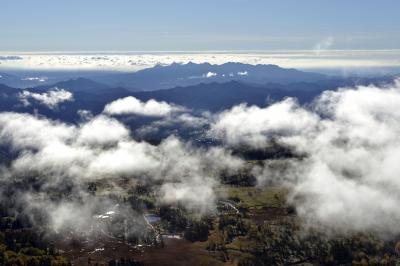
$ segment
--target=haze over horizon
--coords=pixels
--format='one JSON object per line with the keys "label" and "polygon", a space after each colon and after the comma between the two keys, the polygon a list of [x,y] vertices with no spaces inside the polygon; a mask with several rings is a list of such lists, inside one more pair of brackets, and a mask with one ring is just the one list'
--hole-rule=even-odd
{"label": "haze over horizon", "polygon": [[305,1],[224,0],[218,1],[207,0],[195,1],[172,0],[166,5],[161,0],[139,1],[118,0],[114,1],[80,1],[76,0],[66,1],[42,0],[38,1],[20,0],[6,0],[1,2],[0,33],[1,38],[0,51],[157,51],[266,50],[307,50],[320,49],[369,50],[398,49],[400,42],[400,24],[397,14],[400,7],[400,2],[393,0],[376,1],[368,0],[336,1],[332,2],[315,0]]}
{"label": "haze over horizon", "polygon": [[191,1],[175,0],[169,1],[167,6],[160,0],[140,1],[128,1],[124,0],[110,1],[50,1],[6,0],[1,3],[2,13],[0,17],[0,70],[69,70],[73,69],[86,70],[135,71],[153,66],[157,64],[186,63],[191,61],[196,63],[209,62],[215,64],[230,62],[237,62],[253,64],[276,64],[283,67],[306,69],[319,69],[334,68],[347,73],[349,68],[400,68],[400,35],[400,25],[397,12],[400,8],[400,2],[392,0],[383,0],[377,5],[376,1],[342,0],[333,2],[309,1],[275,1],[251,0]]}

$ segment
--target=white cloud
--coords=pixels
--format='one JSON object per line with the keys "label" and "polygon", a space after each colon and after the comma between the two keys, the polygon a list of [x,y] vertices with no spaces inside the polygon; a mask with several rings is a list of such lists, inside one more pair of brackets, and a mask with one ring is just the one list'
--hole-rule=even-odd
{"label": "white cloud", "polygon": [[[213,190],[220,172],[228,170],[236,171],[242,166],[242,161],[221,148],[200,149],[183,142],[175,137],[169,137],[157,145],[137,141],[131,138],[129,130],[115,119],[104,115],[94,117],[76,126],[28,114],[14,113],[0,113],[0,145],[5,145],[15,152],[16,157],[1,177],[3,184],[13,185],[13,181],[37,175],[41,185],[40,189],[31,190],[18,186],[15,190],[15,200],[21,203],[27,214],[37,209],[48,216],[51,228],[57,231],[69,230],[88,235],[96,228],[94,218],[100,210],[112,208],[111,202],[104,202],[102,198],[94,197],[87,193],[87,182],[102,179],[105,184],[123,191],[127,187],[121,187],[114,181],[122,177],[132,180],[157,180],[160,184],[159,190],[155,187],[159,202],[179,203],[189,209],[195,210],[200,213],[214,211],[215,196]],[[68,186],[69,196],[59,201],[53,201],[46,191],[61,190],[64,186]],[[131,210],[124,213],[124,215],[133,215]],[[131,216],[129,220],[137,218],[139,216]],[[141,229],[136,224],[133,229]]]}
{"label": "white cloud", "polygon": [[207,184],[211,183],[215,183],[216,180],[210,179],[208,180],[197,180],[192,183],[177,183],[179,184],[169,183],[165,184],[161,187],[160,194],[162,200],[167,203],[174,203],[179,202],[188,205],[190,209],[199,210],[203,213],[208,212],[206,211],[215,207],[216,198],[212,187]]}
{"label": "white cloud", "polygon": [[286,135],[304,133],[308,131],[312,131],[318,124],[318,117],[301,108],[294,99],[288,99],[265,108],[261,108],[257,106],[249,106],[242,104],[234,107],[230,110],[223,112],[217,116],[216,121],[212,125],[209,133],[231,145],[242,144],[246,144],[255,147],[261,146],[268,142],[273,135]]}
{"label": "white cloud", "polygon": [[88,110],[81,109],[77,111],[77,114],[80,116],[81,120],[86,121],[90,120],[94,117],[93,116],[92,112]]}
{"label": "white cloud", "polygon": [[47,106],[48,108],[53,109],[57,108],[60,103],[68,101],[72,101],[74,100],[73,95],[74,94],[64,89],[54,88],[54,89],[41,93],[37,93],[29,91],[24,90],[23,92],[19,93],[19,98],[20,100],[25,106],[29,106],[31,104],[30,100],[32,99],[38,102],[43,105]]}
{"label": "white cloud", "polygon": [[326,91],[314,104],[314,110],[309,110],[298,106],[290,99],[265,108],[238,106],[227,112],[221,114],[212,127],[212,133],[224,138],[232,145],[246,143],[258,148],[267,148],[269,139],[290,147],[303,156],[297,160],[283,160],[281,167],[269,167],[278,161],[267,161],[264,169],[257,174],[261,183],[278,182],[285,184],[291,189],[290,200],[297,208],[299,216],[311,225],[321,225],[325,229],[344,232],[350,231],[355,232],[366,231],[392,235],[399,233],[400,213],[398,209],[400,202],[400,180],[398,176],[400,169],[398,162],[400,150],[400,82],[387,86],[380,87],[372,86],[360,86],[356,88],[347,88],[336,91]]}
{"label": "white cloud", "polygon": [[209,72],[203,75],[204,77],[209,78],[216,77],[217,75],[218,74],[213,72]]}
{"label": "white cloud", "polygon": [[7,112],[0,113],[0,137],[2,143],[8,143],[17,150],[21,150],[45,147],[48,143],[59,142],[59,141],[68,142],[76,133],[76,129],[75,127],[45,119],[38,119],[37,117],[30,115]]}
{"label": "white cloud", "polygon": [[182,111],[184,108],[166,103],[167,102],[159,102],[152,99],[146,102],[142,102],[134,97],[130,96],[128,97],[122,98],[112,102],[106,105],[103,112],[112,115],[126,115],[131,114],[147,116],[165,116],[169,115],[174,112]]}
{"label": "white cloud", "polygon": [[25,77],[27,78],[22,78],[23,81],[33,81],[44,82],[48,80],[48,78],[46,77]]}
{"label": "white cloud", "polygon": [[114,144],[120,141],[128,139],[130,134],[128,129],[122,124],[115,119],[100,115],[100,116],[95,117],[85,123],[81,126],[77,140],[77,144],[98,145],[105,145]]}

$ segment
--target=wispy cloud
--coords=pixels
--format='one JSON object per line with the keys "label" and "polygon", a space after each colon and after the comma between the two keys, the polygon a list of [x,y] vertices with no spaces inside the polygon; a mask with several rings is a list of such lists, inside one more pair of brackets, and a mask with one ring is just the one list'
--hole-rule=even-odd
{"label": "wispy cloud", "polygon": [[334,38],[331,36],[322,40],[315,45],[313,49],[315,53],[319,55],[320,54],[324,52],[332,47],[334,43]]}
{"label": "wispy cloud", "polygon": [[31,100],[33,100],[41,104],[46,106],[51,109],[56,109],[60,103],[68,101],[72,101],[74,100],[73,95],[74,94],[64,89],[54,88],[53,89],[46,92],[40,93],[33,92],[24,90],[23,92],[19,93],[19,98],[22,103],[26,106],[28,106],[31,104]]}

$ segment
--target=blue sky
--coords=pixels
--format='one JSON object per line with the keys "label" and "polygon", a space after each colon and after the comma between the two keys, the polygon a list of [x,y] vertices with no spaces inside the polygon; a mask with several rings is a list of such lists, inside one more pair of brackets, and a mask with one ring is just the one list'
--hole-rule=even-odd
{"label": "blue sky", "polygon": [[198,51],[221,50],[251,50],[348,49],[400,49],[400,0],[278,0],[274,1],[262,0],[150,0],[143,1],[127,0],[3,0],[0,3],[0,51]]}

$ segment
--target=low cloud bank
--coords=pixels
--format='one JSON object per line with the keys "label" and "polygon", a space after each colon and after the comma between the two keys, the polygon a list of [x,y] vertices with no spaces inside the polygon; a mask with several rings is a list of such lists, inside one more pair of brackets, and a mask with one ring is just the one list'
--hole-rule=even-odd
{"label": "low cloud bank", "polygon": [[[2,182],[18,179],[24,180],[36,172],[45,188],[59,190],[68,186],[80,200],[55,202],[43,194],[30,189],[18,199],[26,199],[27,209],[39,206],[50,206],[47,213],[53,227],[58,230],[68,221],[68,210],[72,210],[81,204],[87,212],[87,218],[98,214],[102,205],[112,209],[113,203],[99,202],[82,189],[87,182],[102,179],[113,184],[116,178],[127,177],[133,180],[143,180],[156,181],[160,184],[156,192],[161,203],[181,203],[188,208],[202,213],[212,211],[216,197],[213,190],[218,183],[218,176],[221,171],[229,171],[233,173],[243,166],[242,160],[230,154],[230,149],[245,146],[259,150],[268,148],[271,142],[291,149],[297,157],[264,161],[263,167],[258,166],[253,169],[260,185],[282,184],[290,188],[289,200],[296,208],[298,215],[308,224],[341,233],[367,231],[387,235],[399,234],[400,212],[400,180],[398,176],[400,152],[400,81],[383,86],[362,86],[325,92],[308,107],[301,106],[293,99],[287,99],[264,108],[242,104],[217,114],[206,113],[196,117],[176,106],[151,100],[144,103],[132,97],[123,98],[108,104],[102,114],[97,116],[87,115],[80,125],[72,125],[26,114],[10,113],[0,113],[0,144],[10,146],[16,157],[9,166],[2,168]],[[164,139],[158,146],[134,140],[129,129],[115,118],[107,115],[132,114],[159,116],[160,120],[141,130],[151,131],[158,127],[178,123],[186,123],[188,127],[210,128],[206,135],[220,140],[225,146],[201,149],[172,136]],[[82,217],[81,228],[85,227],[87,219]]]}

